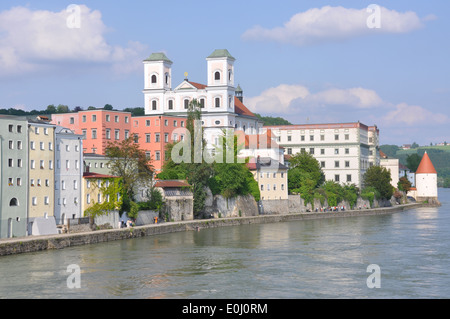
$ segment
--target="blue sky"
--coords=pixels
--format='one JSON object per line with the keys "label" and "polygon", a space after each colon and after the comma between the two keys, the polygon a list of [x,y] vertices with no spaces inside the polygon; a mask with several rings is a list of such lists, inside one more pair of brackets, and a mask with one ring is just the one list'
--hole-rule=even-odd
{"label": "blue sky", "polygon": [[[111,1],[101,0],[76,3],[80,11],[66,11],[71,2],[44,0],[39,1],[1,0],[0,5],[0,108],[45,109],[49,104],[87,107],[91,106],[102,107],[108,103],[118,109],[143,106],[143,60],[153,52],[165,52],[173,62],[173,87],[177,86],[184,78],[183,73],[188,71],[190,81],[206,83],[206,57],[216,49],[226,48],[235,58],[235,80],[244,90],[245,104],[253,111],[261,114],[284,117],[294,124],[350,122],[359,121],[380,127],[381,144],[400,144],[416,142],[422,145],[450,141],[450,58],[449,23],[450,2],[446,1],[306,1],[254,1]],[[80,20],[67,20],[77,16]]]}

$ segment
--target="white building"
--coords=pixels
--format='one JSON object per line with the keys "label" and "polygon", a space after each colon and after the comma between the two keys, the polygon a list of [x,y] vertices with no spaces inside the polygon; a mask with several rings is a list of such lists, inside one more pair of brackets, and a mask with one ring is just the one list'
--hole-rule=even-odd
{"label": "white building", "polygon": [[197,99],[201,106],[202,112],[202,123],[204,130],[204,137],[208,144],[210,149],[219,144],[219,137],[223,135],[223,129],[232,129],[241,130],[248,134],[258,134],[262,125],[256,116],[245,107],[242,98],[242,90],[235,88],[235,77],[234,66],[235,58],[225,49],[223,50],[215,50],[207,59],[207,79],[206,84],[188,81],[186,73],[186,79],[176,87],[172,89],[172,61],[163,53],[153,53],[148,59],[144,60],[145,87],[143,92],[145,97],[145,114],[150,115],[156,115],[186,116],[190,101]]}
{"label": "white building", "polygon": [[385,154],[381,151],[380,152],[380,165],[381,167],[385,167],[391,174],[391,185],[396,188],[398,187],[399,177],[400,179],[399,166],[399,159],[394,158],[390,158]]}
{"label": "white building", "polygon": [[57,126],[55,133],[55,160],[56,164],[55,169],[55,216],[57,224],[62,225],[67,223],[67,219],[78,218],[83,217],[81,206],[83,167],[83,135],[76,134],[70,129]]}
{"label": "white building", "polygon": [[368,168],[373,165],[380,165],[379,144],[379,131],[376,126],[370,127],[359,122],[354,123],[320,124],[291,125],[269,126],[263,127],[262,131],[271,130],[273,135],[280,146],[284,147],[286,155],[291,155],[304,151],[313,155],[318,160],[325,175],[325,180],[332,180],[342,184],[349,183],[362,187],[363,176]]}
{"label": "white building", "polygon": [[429,198],[433,198],[437,199],[438,195],[437,180],[437,173],[426,151],[416,171],[416,185],[417,191],[416,196],[416,200],[425,200]]}

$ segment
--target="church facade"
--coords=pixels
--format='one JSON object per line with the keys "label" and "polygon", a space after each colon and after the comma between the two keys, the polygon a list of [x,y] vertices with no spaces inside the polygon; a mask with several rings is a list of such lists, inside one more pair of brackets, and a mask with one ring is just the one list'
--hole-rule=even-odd
{"label": "church facade", "polygon": [[145,100],[145,114],[152,116],[175,116],[186,117],[189,105],[192,100],[196,99],[201,107],[201,118],[204,136],[210,150],[219,144],[220,138],[223,134],[223,130],[242,131],[246,134],[259,134],[263,124],[243,103],[243,93],[239,86],[235,88],[235,78],[234,65],[235,59],[226,49],[216,50],[206,58],[207,66],[207,79],[206,84],[189,81],[185,73],[186,79],[174,88],[172,86],[172,61],[163,53],[153,53],[150,57],[143,61],[144,65],[145,86],[143,92]]}

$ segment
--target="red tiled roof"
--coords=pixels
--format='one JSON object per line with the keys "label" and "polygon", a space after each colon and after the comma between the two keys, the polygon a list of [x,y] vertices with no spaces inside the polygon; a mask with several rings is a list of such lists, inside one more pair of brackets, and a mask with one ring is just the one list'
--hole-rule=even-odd
{"label": "red tiled roof", "polygon": [[253,117],[257,117],[239,100],[236,96],[235,98],[235,113],[242,115],[250,116]]}
{"label": "red tiled roof", "polygon": [[[238,115],[243,115],[247,116],[256,117],[237,97],[235,97],[235,113],[240,114]],[[187,82],[189,83],[198,89],[206,89],[207,87],[207,85],[202,84],[190,81]]]}
{"label": "red tiled roof", "polygon": [[118,176],[114,176],[110,175],[101,174],[93,172],[85,172],[87,173],[83,173],[83,178],[93,179],[102,178],[118,178]]}
{"label": "red tiled roof", "polygon": [[437,174],[437,173],[426,151],[417,169],[416,174]]}
{"label": "red tiled roof", "polygon": [[198,89],[205,89],[207,86],[203,84],[198,83],[190,81],[187,82],[189,83]]}
{"label": "red tiled roof", "polygon": [[155,183],[154,187],[167,188],[173,188],[186,187],[190,187],[190,184],[186,182],[188,181],[176,180],[160,180]]}
{"label": "red tiled roof", "polygon": [[283,149],[283,147],[281,146],[272,139],[272,133],[269,129],[266,133],[258,135],[245,135],[245,148],[249,148],[250,147],[250,143],[255,143],[256,141],[256,145],[252,145],[252,149],[256,146],[257,149],[263,149],[274,148]]}

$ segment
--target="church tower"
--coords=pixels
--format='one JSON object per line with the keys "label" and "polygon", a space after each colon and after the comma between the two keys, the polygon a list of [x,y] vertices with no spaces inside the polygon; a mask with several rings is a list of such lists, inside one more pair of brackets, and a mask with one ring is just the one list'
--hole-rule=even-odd
{"label": "church tower", "polygon": [[172,84],[172,69],[171,67],[173,63],[164,53],[160,52],[161,53],[153,53],[150,57],[143,61],[144,65],[144,74],[145,78],[144,80],[145,110],[146,114],[150,114],[154,115],[163,113],[164,93],[167,91],[171,90]]}
{"label": "church tower", "polygon": [[423,157],[416,172],[416,185],[417,191],[416,200],[421,201],[428,200],[428,201],[436,199],[436,201],[438,196],[437,183],[437,173],[426,151]]}

